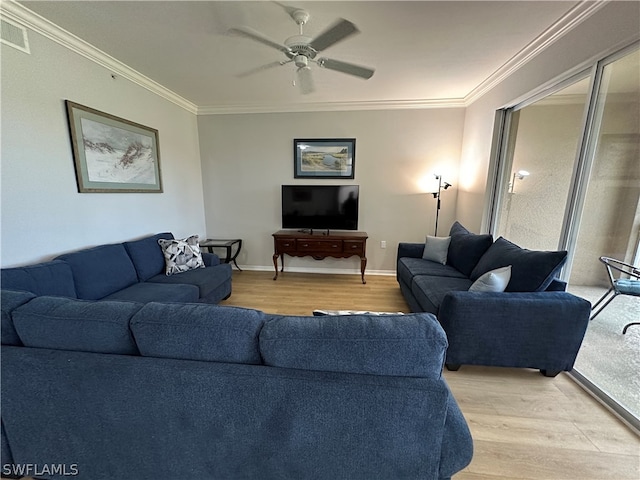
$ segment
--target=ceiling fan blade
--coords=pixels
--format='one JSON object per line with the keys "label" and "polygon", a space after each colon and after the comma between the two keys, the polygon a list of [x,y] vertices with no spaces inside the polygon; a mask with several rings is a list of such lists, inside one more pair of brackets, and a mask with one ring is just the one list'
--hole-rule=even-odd
{"label": "ceiling fan blade", "polygon": [[317,51],[321,51],[355,33],[359,33],[359,31],[355,25],[347,20],[341,19],[310,42],[310,46]]}
{"label": "ceiling fan blade", "polygon": [[245,26],[237,27],[229,29],[227,33],[233,35],[237,35],[245,37],[253,40],[276,49],[282,52],[286,53],[290,52],[290,48],[277,42],[278,41],[273,40],[261,33],[249,27]]}
{"label": "ceiling fan blade", "polygon": [[321,58],[317,60],[318,65],[325,68],[341,72],[347,74],[359,77],[364,79],[368,79],[372,77],[375,71],[375,70],[365,67],[345,62],[325,58]]}
{"label": "ceiling fan blade", "polygon": [[237,78],[243,78],[268,69],[284,65],[293,62],[293,60],[287,60],[285,61],[278,61],[263,65],[249,70],[236,75]]}
{"label": "ceiling fan blade", "polygon": [[297,80],[300,90],[302,94],[309,94],[315,91],[315,89],[311,71],[310,67],[306,66],[297,69]]}
{"label": "ceiling fan blade", "polygon": [[279,6],[283,9],[291,16],[295,11],[300,10],[300,8],[289,6],[277,1],[274,1],[272,2]]}

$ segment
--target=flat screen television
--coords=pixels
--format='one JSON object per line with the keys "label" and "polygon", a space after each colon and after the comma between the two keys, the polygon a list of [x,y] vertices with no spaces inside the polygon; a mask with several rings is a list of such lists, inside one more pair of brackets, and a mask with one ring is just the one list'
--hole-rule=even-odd
{"label": "flat screen television", "polygon": [[288,229],[313,230],[358,230],[359,185],[282,185],[282,228]]}

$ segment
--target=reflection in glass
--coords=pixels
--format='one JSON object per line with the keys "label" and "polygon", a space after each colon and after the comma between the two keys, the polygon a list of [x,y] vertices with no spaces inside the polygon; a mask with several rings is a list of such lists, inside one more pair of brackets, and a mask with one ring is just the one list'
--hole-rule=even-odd
{"label": "reflection in glass", "polygon": [[556,250],[559,243],[571,181],[582,131],[582,124],[590,79],[586,78],[515,112],[512,129],[509,183],[500,210],[497,233],[524,248],[540,250]]}

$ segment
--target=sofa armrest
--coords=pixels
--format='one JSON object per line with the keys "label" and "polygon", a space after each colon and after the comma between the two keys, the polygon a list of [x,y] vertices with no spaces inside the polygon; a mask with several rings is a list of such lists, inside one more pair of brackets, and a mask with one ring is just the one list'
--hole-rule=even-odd
{"label": "sofa armrest", "polygon": [[543,369],[570,370],[582,342],[589,320],[591,306],[588,301],[566,292],[500,293],[458,291],[446,294],[441,304],[438,318],[446,333],[449,341],[447,364],[487,364],[517,367],[530,367]]}
{"label": "sofa armrest", "polygon": [[414,243],[402,242],[398,244],[398,249],[397,258],[407,257],[416,258],[422,258],[423,253],[425,244],[423,243]]}
{"label": "sofa armrest", "polygon": [[202,256],[205,266],[208,267],[215,266],[220,264],[220,261],[219,256],[213,253],[201,252]]}
{"label": "sofa armrest", "polygon": [[[446,294],[443,299],[439,313],[441,323],[444,318],[454,327],[456,323],[463,322],[468,329],[470,322],[480,325],[484,322],[495,323],[502,323],[501,328],[517,320],[519,324],[534,322],[538,324],[552,324],[556,322],[577,324],[586,326],[590,313],[591,306],[589,302],[568,292],[549,291],[541,292],[482,292],[454,291]],[[510,322],[505,324],[501,322]]]}

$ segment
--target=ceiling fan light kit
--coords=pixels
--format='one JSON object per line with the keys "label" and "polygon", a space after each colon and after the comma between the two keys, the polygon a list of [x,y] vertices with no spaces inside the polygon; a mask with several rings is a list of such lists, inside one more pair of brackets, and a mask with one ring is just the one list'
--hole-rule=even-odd
{"label": "ceiling fan light kit", "polygon": [[315,39],[304,35],[303,26],[310,20],[310,14],[302,9],[287,9],[290,15],[299,27],[299,34],[287,38],[282,44],[251,28],[246,26],[231,28],[228,33],[245,37],[275,49],[285,54],[288,59],[283,61],[277,61],[253,69],[237,76],[244,77],[267,69],[284,65],[293,62],[297,69],[296,74],[298,79],[297,83],[302,94],[308,94],[314,91],[313,81],[309,64],[313,62],[321,67],[365,79],[373,77],[374,69],[342,61],[316,57],[319,52],[354,34],[360,33],[355,25],[347,20],[341,19],[320,34]]}

